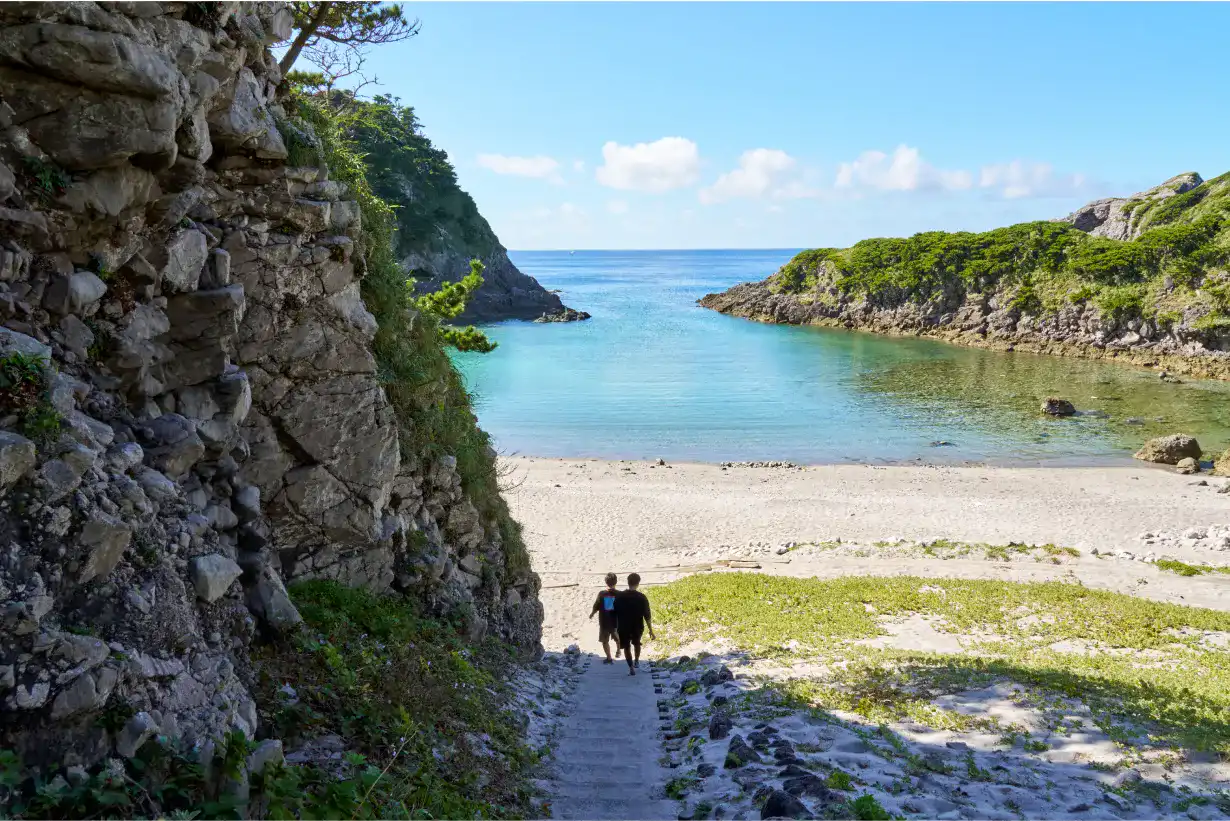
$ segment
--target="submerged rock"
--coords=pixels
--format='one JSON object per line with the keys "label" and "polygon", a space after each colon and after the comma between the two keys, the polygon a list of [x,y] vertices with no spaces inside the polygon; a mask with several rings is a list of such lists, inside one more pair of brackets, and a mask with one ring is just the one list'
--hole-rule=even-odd
{"label": "submerged rock", "polygon": [[1075,415],[1076,409],[1074,405],[1068,400],[1057,397],[1049,397],[1044,400],[1041,408],[1042,412],[1048,415],[1064,417]]}

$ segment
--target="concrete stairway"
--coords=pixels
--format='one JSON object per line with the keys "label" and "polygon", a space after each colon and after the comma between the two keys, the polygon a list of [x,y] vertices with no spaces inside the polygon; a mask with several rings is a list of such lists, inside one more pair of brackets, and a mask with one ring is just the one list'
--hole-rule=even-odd
{"label": "concrete stairway", "polygon": [[600,658],[591,656],[574,693],[574,711],[560,725],[555,753],[556,773],[552,798],[552,818],[573,821],[593,819],[676,819],[678,811],[674,802],[661,798],[666,772],[657,761],[662,754],[651,664],[643,660],[635,676],[629,676],[626,663],[621,659],[612,665],[603,665]]}

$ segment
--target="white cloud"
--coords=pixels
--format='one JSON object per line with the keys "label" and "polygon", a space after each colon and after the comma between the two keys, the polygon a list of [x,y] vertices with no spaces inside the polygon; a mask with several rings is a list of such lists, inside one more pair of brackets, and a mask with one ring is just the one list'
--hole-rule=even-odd
{"label": "white cloud", "polygon": [[705,204],[718,203],[738,198],[759,199],[780,188],[778,184],[782,176],[793,169],[796,164],[795,159],[785,152],[777,149],[758,148],[744,152],[739,159],[738,168],[721,175],[713,185],[699,191],[700,201]]}
{"label": "white cloud", "polygon": [[629,205],[626,201],[616,199],[607,202],[606,208],[609,213],[615,215],[622,215],[628,213],[629,209]]}
{"label": "white cloud", "polygon": [[580,160],[574,160],[572,166],[573,164],[573,170],[578,173],[582,173],[586,170],[586,165],[584,161]]}
{"label": "white cloud", "polygon": [[559,164],[555,159],[545,156],[524,157],[495,154],[480,154],[477,159],[480,166],[501,175],[517,176],[547,180],[557,184],[562,182],[559,172]]}
{"label": "white cloud", "polygon": [[902,144],[890,155],[875,150],[863,152],[855,161],[840,164],[834,186],[840,189],[868,189],[884,191],[905,191],[938,190],[944,191],[967,190],[973,186],[973,175],[968,171],[938,169],[923,160],[918,150]]}
{"label": "white cloud", "polygon": [[999,189],[1004,199],[1016,199],[1028,197],[1048,197],[1065,196],[1077,193],[1085,188],[1087,181],[1082,174],[1056,176],[1051,165],[1044,163],[1027,163],[1017,160],[1008,163],[984,166],[980,172],[979,187],[984,188]]}
{"label": "white cloud", "polygon": [[654,142],[625,146],[612,141],[607,142],[602,149],[604,164],[596,170],[596,178],[599,183],[611,188],[656,193],[661,193],[693,185],[699,177],[700,157],[696,143],[681,137],[664,137]]}
{"label": "white cloud", "polygon": [[588,213],[582,208],[570,202],[565,202],[556,207],[542,206],[514,213],[513,217],[517,222],[533,224],[548,228],[552,226],[566,226],[574,228],[581,228],[588,227]]}

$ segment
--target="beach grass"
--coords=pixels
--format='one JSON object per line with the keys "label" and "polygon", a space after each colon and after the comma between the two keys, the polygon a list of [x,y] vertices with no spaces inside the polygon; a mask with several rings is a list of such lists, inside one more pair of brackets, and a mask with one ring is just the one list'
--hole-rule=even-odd
{"label": "beach grass", "polygon": [[[998,732],[1013,741],[1022,737],[1017,728],[936,705],[938,697],[1007,683],[1020,703],[1035,705],[1054,720],[1053,732],[1065,732],[1064,718],[1078,702],[1092,723],[1127,749],[1158,744],[1230,754],[1230,655],[1218,641],[1230,634],[1230,613],[1150,601],[1061,582],[1022,584],[996,581],[858,577],[827,580],[788,578],[749,573],[724,573],[686,578],[655,590],[655,610],[667,651],[697,642],[748,654],[753,658],[808,664],[808,674],[775,679],[772,692],[787,705],[844,711],[874,723],[908,720],[946,729]],[[924,646],[877,646],[867,641],[890,635],[893,623],[921,615],[935,633],[962,637],[960,652],[937,652]]]}

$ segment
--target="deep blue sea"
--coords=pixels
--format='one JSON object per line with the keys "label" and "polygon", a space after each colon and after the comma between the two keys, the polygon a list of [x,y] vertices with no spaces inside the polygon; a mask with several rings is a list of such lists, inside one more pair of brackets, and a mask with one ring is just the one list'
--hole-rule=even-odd
{"label": "deep blue sea", "polygon": [[[795,253],[782,251],[512,252],[513,263],[550,289],[558,289],[566,305],[592,313],[590,321],[565,324],[501,323],[486,328],[500,346],[492,353],[455,356],[474,396],[479,420],[503,453],[556,457],[655,458],[682,461],[790,460],[798,463],[985,462],[999,464],[1087,464],[1126,459],[1145,437],[1176,432],[1196,434],[1207,452],[1230,446],[1230,384],[1185,379],[1178,385],[1163,383],[1149,370],[1061,358],[970,349],[927,340],[893,338],[839,330],[762,325],[696,307],[696,298],[740,282],[764,279]],[[1047,419],[1037,411],[1042,397],[1065,396],[1085,413],[1075,419]]]}

